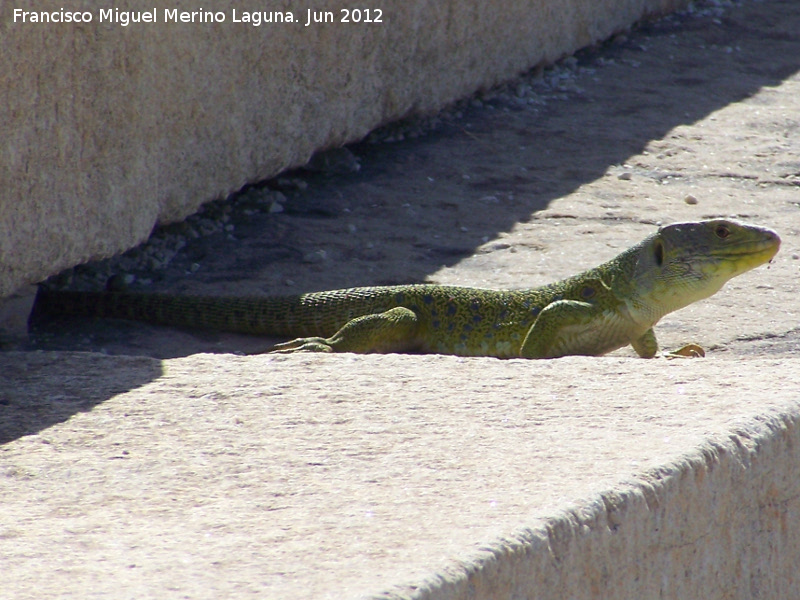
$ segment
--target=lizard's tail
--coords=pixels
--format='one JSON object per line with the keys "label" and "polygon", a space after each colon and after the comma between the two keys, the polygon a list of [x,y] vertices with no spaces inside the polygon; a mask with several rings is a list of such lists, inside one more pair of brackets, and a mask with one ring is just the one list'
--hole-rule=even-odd
{"label": "lizard's tail", "polygon": [[207,329],[256,335],[297,337],[308,336],[330,336],[351,319],[364,314],[386,310],[396,305],[393,299],[395,295],[391,290],[377,294],[370,288],[361,288],[292,296],[279,296],[245,297],[180,295],[154,293],[58,291],[40,288],[30,320],[32,324],[57,316],[74,316],[123,319],[193,329]]}
{"label": "lizard's tail", "polygon": [[[295,335],[296,327],[291,326],[293,306],[298,301],[294,298],[187,296],[153,293],[58,291],[39,288],[29,323],[34,324],[50,318],[62,316],[74,316],[124,319],[185,328],[208,329],[258,335]],[[308,335],[318,335],[316,330]]]}

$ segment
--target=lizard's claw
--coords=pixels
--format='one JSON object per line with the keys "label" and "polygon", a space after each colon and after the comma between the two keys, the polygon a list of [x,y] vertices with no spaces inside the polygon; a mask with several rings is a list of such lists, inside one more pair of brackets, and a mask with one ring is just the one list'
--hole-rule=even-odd
{"label": "lizard's claw", "polygon": [[274,345],[268,353],[284,353],[307,352],[335,352],[328,339],[319,337],[310,337],[308,338],[300,338],[290,341]]}
{"label": "lizard's claw", "polygon": [[705,357],[705,352],[703,348],[696,344],[687,344],[687,345],[666,354],[666,358],[700,358]]}

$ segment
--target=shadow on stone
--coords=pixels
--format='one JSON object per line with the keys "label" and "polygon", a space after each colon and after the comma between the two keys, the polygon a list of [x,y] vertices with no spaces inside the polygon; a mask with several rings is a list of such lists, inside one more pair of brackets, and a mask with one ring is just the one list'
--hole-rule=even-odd
{"label": "shadow on stone", "polygon": [[0,446],[23,436],[36,434],[56,424],[65,422],[78,413],[88,411],[112,397],[144,385],[162,375],[160,361],[148,357],[111,356],[95,353],[0,352]]}

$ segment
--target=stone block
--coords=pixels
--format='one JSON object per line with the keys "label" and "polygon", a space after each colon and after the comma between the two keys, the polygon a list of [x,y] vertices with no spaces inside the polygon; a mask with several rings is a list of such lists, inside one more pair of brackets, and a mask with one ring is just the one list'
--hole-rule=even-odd
{"label": "stone block", "polygon": [[120,253],[145,239],[155,224],[176,221],[194,212],[201,204],[305,162],[315,151],[357,140],[377,126],[410,114],[434,111],[478,89],[488,87],[540,63],[550,62],[625,28],[646,14],[669,11],[687,2],[680,0],[503,0],[489,3],[476,0],[381,0],[361,10],[347,12],[341,2],[277,3],[267,11],[247,14],[239,2],[218,2],[211,12],[185,0],[157,8],[123,0],[104,10],[89,2],[63,3],[43,0],[34,4],[14,2],[3,6],[0,21],[2,60],[0,64],[0,178],[5,186],[0,208],[0,297],[75,264]]}

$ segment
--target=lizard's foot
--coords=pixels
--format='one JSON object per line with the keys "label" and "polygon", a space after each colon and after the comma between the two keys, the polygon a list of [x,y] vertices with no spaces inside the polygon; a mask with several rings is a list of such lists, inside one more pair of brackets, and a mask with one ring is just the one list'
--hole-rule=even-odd
{"label": "lizard's foot", "polygon": [[290,341],[274,345],[269,351],[269,353],[284,353],[307,352],[334,352],[329,339],[318,337],[310,337],[308,338],[300,338]]}
{"label": "lizard's foot", "polygon": [[410,351],[418,347],[417,333],[419,326],[417,316],[412,310],[402,307],[396,307],[384,312],[369,314],[354,318],[341,327],[335,334],[328,338],[320,337],[306,337],[275,345],[268,351],[272,353],[323,352],[381,353]]}
{"label": "lizard's foot", "polygon": [[705,352],[703,348],[695,344],[688,344],[674,351],[668,353],[664,356],[669,359],[680,358],[700,358],[705,357]]}

